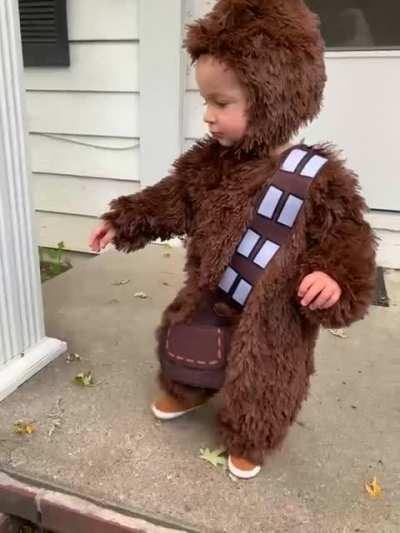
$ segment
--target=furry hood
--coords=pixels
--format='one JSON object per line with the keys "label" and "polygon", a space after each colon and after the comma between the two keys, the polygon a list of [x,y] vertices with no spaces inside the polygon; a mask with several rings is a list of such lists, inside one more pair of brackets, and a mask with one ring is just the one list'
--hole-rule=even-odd
{"label": "furry hood", "polygon": [[324,46],[319,29],[319,19],[307,8],[302,0],[218,0],[212,11],[189,26],[184,44],[190,54],[193,64],[203,54],[211,54],[234,70],[239,79],[247,90],[249,99],[249,126],[245,137],[235,149],[238,154],[242,152],[266,154],[276,147],[287,143],[293,135],[319,113],[326,79],[323,54]]}

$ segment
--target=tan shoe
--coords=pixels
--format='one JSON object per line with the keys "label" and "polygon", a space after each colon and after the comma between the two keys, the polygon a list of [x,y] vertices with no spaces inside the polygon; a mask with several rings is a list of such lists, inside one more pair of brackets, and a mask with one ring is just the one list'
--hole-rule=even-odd
{"label": "tan shoe", "polygon": [[170,420],[181,416],[193,410],[198,408],[204,404],[207,400],[198,400],[195,402],[191,402],[187,400],[179,400],[169,395],[165,394],[165,395],[156,400],[151,406],[152,411],[155,416],[159,419],[164,420]]}
{"label": "tan shoe", "polygon": [[229,455],[228,463],[229,471],[237,477],[243,479],[249,479],[254,477],[261,471],[261,466],[255,464],[241,457]]}

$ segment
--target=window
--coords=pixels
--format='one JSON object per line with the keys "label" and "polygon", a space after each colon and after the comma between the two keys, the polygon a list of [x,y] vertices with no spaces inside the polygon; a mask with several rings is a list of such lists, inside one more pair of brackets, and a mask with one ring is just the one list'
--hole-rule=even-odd
{"label": "window", "polygon": [[21,34],[23,51],[24,63],[25,66],[69,66],[69,54],[67,25],[66,0],[19,0]]}
{"label": "window", "polygon": [[305,0],[309,7],[321,17],[321,29],[328,49],[366,50],[371,49],[400,49],[400,0]]}

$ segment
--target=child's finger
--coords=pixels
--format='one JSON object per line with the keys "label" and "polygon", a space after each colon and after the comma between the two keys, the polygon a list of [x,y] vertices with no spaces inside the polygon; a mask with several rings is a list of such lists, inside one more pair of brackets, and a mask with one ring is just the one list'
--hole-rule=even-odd
{"label": "child's finger", "polygon": [[89,238],[89,245],[91,248],[94,244],[95,238],[93,234],[94,233],[92,233]]}
{"label": "child's finger", "polygon": [[311,303],[310,308],[312,310],[319,309],[323,308],[328,301],[329,301],[332,296],[332,289],[325,287],[314,301]]}
{"label": "child's finger", "polygon": [[110,239],[107,235],[101,239],[100,242],[100,248],[103,249],[110,243]]}
{"label": "child's finger", "polygon": [[302,281],[298,290],[298,295],[299,297],[303,297],[311,286],[312,286],[314,282],[314,278],[313,274],[308,274]]}
{"label": "child's finger", "polygon": [[96,252],[100,251],[98,249],[98,244],[95,240],[93,243],[92,242],[90,247],[92,251]]}
{"label": "child's finger", "polygon": [[98,240],[99,239],[97,239],[93,240],[90,244],[90,248],[93,250],[91,251],[98,251],[98,245],[99,247]]}
{"label": "child's finger", "polygon": [[336,304],[339,299],[339,294],[336,293],[335,292],[325,304],[322,308],[323,309],[327,309],[331,307]]}
{"label": "child's finger", "polygon": [[92,231],[90,236],[89,241],[90,246],[96,246],[97,243],[99,238],[103,232],[104,231],[103,228],[99,227],[97,228],[96,228]]}
{"label": "child's finger", "polygon": [[91,247],[93,251],[98,252],[100,251],[101,236],[100,235],[96,235],[98,236],[95,236],[91,244]]}
{"label": "child's finger", "polygon": [[315,299],[316,296],[320,293],[323,288],[321,284],[319,283],[314,283],[308,290],[300,303],[304,306],[306,306]]}

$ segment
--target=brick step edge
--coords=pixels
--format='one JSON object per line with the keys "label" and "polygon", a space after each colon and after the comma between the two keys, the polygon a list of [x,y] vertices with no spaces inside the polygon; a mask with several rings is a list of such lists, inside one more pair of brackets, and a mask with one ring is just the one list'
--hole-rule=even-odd
{"label": "brick step edge", "polygon": [[[6,514],[25,519],[45,529],[51,530],[57,533],[87,533],[91,532],[102,533],[186,533],[181,529],[172,529],[153,524],[142,519],[131,517],[100,506],[78,497],[51,490],[41,488],[21,482],[0,471],[0,518],[4,518],[3,522],[7,524],[7,517],[12,528],[12,520]],[[10,532],[5,528],[3,533],[15,533],[11,527]],[[0,533],[3,532],[0,520]]]}
{"label": "brick step edge", "polygon": [[0,512],[0,533],[18,533],[22,524],[22,522],[14,517],[11,517]]}

